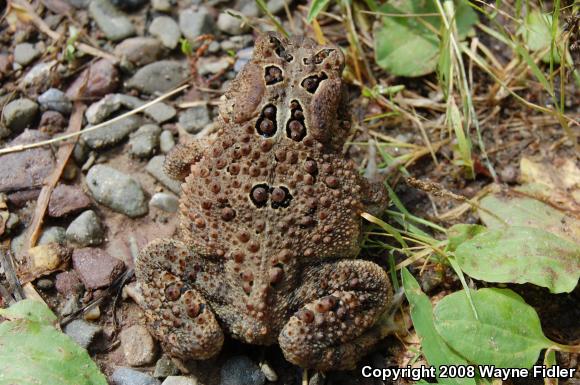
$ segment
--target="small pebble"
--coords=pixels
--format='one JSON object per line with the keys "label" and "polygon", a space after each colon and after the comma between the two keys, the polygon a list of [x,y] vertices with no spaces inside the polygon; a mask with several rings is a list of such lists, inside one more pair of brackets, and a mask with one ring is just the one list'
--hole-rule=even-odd
{"label": "small pebble", "polygon": [[180,113],[178,120],[179,123],[182,128],[189,133],[197,133],[203,129],[207,125],[212,122],[211,121],[208,107],[205,105],[198,105],[200,106],[191,107]]}
{"label": "small pebble", "polygon": [[169,376],[163,381],[162,385],[198,385],[199,383],[197,379],[197,378],[190,376],[187,377],[183,376]]}
{"label": "small pebble", "polygon": [[173,7],[172,3],[168,0],[151,0],[151,4],[154,9],[161,12],[170,12],[174,8]]}
{"label": "small pebble", "polygon": [[83,314],[83,318],[88,321],[95,321],[99,319],[101,314],[100,309],[98,305],[95,305]]}
{"label": "small pebble", "polygon": [[[67,88],[66,95],[71,100],[87,98],[100,98],[115,91],[119,85],[119,72],[113,63],[105,59],[101,59],[93,63],[78,75],[69,87]],[[98,2],[107,0],[95,0],[91,2],[91,6]]]}
{"label": "small pebble", "polygon": [[66,231],[66,236],[67,240],[81,247],[92,245],[93,246],[101,244],[104,239],[104,230],[99,218],[93,210],[87,210],[82,213],[74,220],[70,224]]}
{"label": "small pebble", "polygon": [[164,378],[169,376],[173,376],[179,374],[179,370],[168,355],[164,354],[160,358],[156,363],[154,373],[154,377],[159,378]]}
{"label": "small pebble", "polygon": [[[178,25],[172,17],[166,16],[157,16],[152,22],[149,27],[149,33],[153,36],[157,37],[162,43],[166,47],[170,49],[174,49],[178,44],[181,36],[181,32]],[[165,0],[158,0],[161,1],[167,1]]]}
{"label": "small pebble", "polygon": [[86,177],[86,182],[89,190],[93,197],[100,203],[110,208],[115,211],[122,213],[132,218],[144,215],[148,212],[148,206],[144,191],[139,183],[133,178],[111,167],[104,165],[96,165],[91,167]]}
{"label": "small pebble", "polygon": [[30,128],[35,122],[39,109],[37,104],[29,99],[24,98],[20,99],[17,99],[7,104],[2,111],[2,116],[4,124],[13,132],[20,132],[26,128]]}
{"label": "small pebble", "polygon": [[160,155],[152,157],[146,167],[146,171],[150,174],[156,179],[176,194],[180,195],[181,189],[181,184],[180,182],[169,177],[165,172],[163,164],[166,156]]}
{"label": "small pebble", "polygon": [[59,184],[53,191],[49,201],[48,212],[49,216],[59,218],[78,212],[90,207],[91,202],[88,196],[82,191],[80,187],[73,185]]}
{"label": "small pebble", "polygon": [[115,54],[120,58],[126,60],[139,67],[153,62],[161,58],[164,53],[164,49],[161,43],[158,39],[149,37],[132,37],[124,40],[115,47]]}
{"label": "small pebble", "polygon": [[129,152],[133,155],[140,158],[146,158],[151,156],[155,151],[159,145],[159,137],[161,132],[161,128],[154,124],[147,124],[142,126],[135,132],[131,134],[129,142]]}
{"label": "small pebble", "polygon": [[215,26],[213,18],[209,10],[204,6],[200,6],[197,10],[189,9],[183,10],[179,12],[179,26],[183,35],[192,42],[194,42],[196,38],[204,34],[208,34],[213,32]]}
{"label": "small pebble", "polygon": [[178,199],[175,195],[161,192],[162,193],[157,193],[153,195],[149,203],[150,205],[158,208],[164,211],[169,212],[177,212],[179,205]]}
{"label": "small pebble", "polygon": [[177,113],[173,107],[161,102],[154,104],[144,110],[144,114],[152,119],[158,123],[163,123],[174,118]]}
{"label": "small pebble", "polygon": [[51,290],[54,286],[54,284],[52,280],[44,278],[43,278],[36,281],[36,287],[41,290],[46,291]]}
{"label": "small pebble", "polygon": [[56,275],[56,280],[55,284],[57,291],[61,294],[65,296],[69,296],[73,294],[78,294],[83,290],[83,285],[78,275],[74,270],[62,272]]}
{"label": "small pebble", "polygon": [[120,11],[108,0],[91,0],[89,7],[89,13],[91,17],[109,40],[114,41],[120,41],[135,34],[136,31],[134,26],[124,13]]}
{"label": "small pebble", "polygon": [[50,88],[36,99],[42,107],[47,110],[53,110],[61,113],[67,115],[72,111],[72,104],[65,94],[65,93],[58,89],[54,88]]}
{"label": "small pebble", "polygon": [[266,378],[264,374],[256,364],[246,356],[234,356],[226,361],[221,368],[220,373],[220,385],[262,385],[266,382]]}
{"label": "small pebble", "polygon": [[42,245],[51,243],[55,243],[63,245],[66,240],[66,229],[62,227],[58,226],[47,226],[42,232],[38,240],[38,245]]}
{"label": "small pebble", "polygon": [[154,340],[145,327],[140,325],[134,325],[122,330],[120,338],[126,362],[132,366],[140,366],[148,364],[154,360],[157,348]]}
{"label": "small pebble", "polygon": [[77,319],[72,321],[65,326],[63,331],[83,348],[87,349],[98,333],[102,332],[102,328],[99,326],[80,319]]}
{"label": "small pebble", "polygon": [[186,80],[189,76],[189,69],[187,64],[183,62],[168,60],[157,61],[140,68],[126,83],[127,87],[135,89],[144,93],[151,94],[166,92],[176,87]]}
{"label": "small pebble", "polygon": [[19,64],[23,66],[27,65],[39,57],[42,53],[42,52],[37,45],[29,43],[22,43],[16,45],[14,49],[14,61]]}
{"label": "small pebble", "polygon": [[124,263],[120,260],[111,256],[105,251],[100,249],[87,247],[88,248],[75,249],[72,256],[73,266],[79,277],[87,289],[92,290],[110,286],[114,280],[121,274],[124,269]]}
{"label": "small pebble", "polygon": [[175,145],[175,140],[171,131],[167,130],[165,130],[161,133],[160,138],[160,149],[162,153],[167,154]]}
{"label": "small pebble", "polygon": [[141,118],[136,115],[132,115],[110,124],[101,129],[81,134],[82,139],[91,149],[98,149],[110,147],[124,140],[129,134],[137,129],[141,124]]}
{"label": "small pebble", "polygon": [[264,374],[267,380],[271,382],[274,382],[278,381],[278,376],[274,369],[270,366],[268,362],[263,362],[260,364],[260,368]]}
{"label": "small pebble", "polygon": [[242,26],[243,22],[241,18],[233,16],[226,12],[221,12],[218,17],[217,24],[218,29],[230,35],[239,35],[249,28],[249,25]]}
{"label": "small pebble", "polygon": [[118,385],[160,385],[161,383],[156,379],[150,376],[149,375],[133,369],[125,367],[116,368],[111,377],[113,384]]}

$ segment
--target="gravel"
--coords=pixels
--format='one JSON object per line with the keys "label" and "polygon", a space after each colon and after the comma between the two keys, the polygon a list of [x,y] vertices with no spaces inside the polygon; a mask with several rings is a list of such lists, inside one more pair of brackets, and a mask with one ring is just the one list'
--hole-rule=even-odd
{"label": "gravel", "polygon": [[72,257],[74,269],[85,286],[89,290],[93,290],[110,286],[114,280],[121,274],[124,269],[124,263],[120,260],[109,255],[106,251],[96,248],[87,247],[74,250]]}
{"label": "gravel", "polygon": [[131,177],[111,167],[104,165],[95,165],[89,171],[86,178],[86,182],[93,197],[100,203],[108,207],[117,212],[122,213],[130,217],[138,217],[144,215],[148,212],[148,207],[144,191],[139,183]]}
{"label": "gravel", "polygon": [[58,184],[53,191],[49,200],[48,213],[50,217],[63,217],[80,211],[89,207],[91,204],[89,197],[84,193],[80,187],[73,185]]}
{"label": "gravel", "polygon": [[66,115],[72,111],[72,104],[65,94],[65,93],[58,89],[54,88],[51,88],[38,97],[37,102],[46,110],[51,110],[59,112]]}
{"label": "gravel", "polygon": [[[107,59],[102,59],[93,63],[87,68],[79,74],[68,88],[66,94],[71,100],[78,99],[85,99],[100,98],[115,91],[119,85],[119,73],[115,65]],[[91,5],[98,1],[103,0],[94,0]]]}
{"label": "gravel", "polygon": [[19,132],[25,129],[33,126],[39,111],[39,107],[34,101],[24,98],[17,99],[7,104],[2,111],[3,122],[10,131],[14,132]]}
{"label": "gravel", "polygon": [[78,216],[75,220],[71,222],[66,231],[66,236],[67,240],[81,247],[92,245],[98,245],[102,243],[104,239],[104,230],[99,218],[93,210],[87,210]]}
{"label": "gravel", "polygon": [[208,107],[205,105],[199,105],[201,106],[192,107],[187,109],[180,114],[178,120],[179,123],[182,128],[189,133],[197,133],[201,131],[205,126],[211,123],[211,121]]}
{"label": "gravel", "polygon": [[163,93],[168,91],[176,87],[186,80],[189,76],[189,69],[186,63],[177,61],[167,60],[163,60],[146,65],[139,69],[126,83],[127,87],[136,89],[142,92],[150,94]]}
{"label": "gravel", "polygon": [[162,131],[160,127],[154,124],[147,124],[142,126],[135,132],[131,134],[129,142],[129,152],[133,155],[140,158],[148,158],[153,154],[159,145],[159,137]]}
{"label": "gravel", "polygon": [[123,330],[120,335],[120,339],[126,362],[132,366],[142,366],[152,363],[155,358],[157,347],[154,340],[145,327],[140,325],[133,325]]}
{"label": "gravel", "polygon": [[64,333],[70,337],[82,347],[87,349],[98,333],[102,332],[102,328],[99,326],[80,319],[76,319],[67,324],[64,329]]}
{"label": "gravel", "polygon": [[169,193],[165,193],[161,192],[162,193],[157,193],[153,195],[149,203],[150,205],[158,208],[164,211],[173,213],[178,211],[179,203],[178,198],[174,195]]}
{"label": "gravel", "polygon": [[170,49],[174,49],[178,44],[181,36],[181,32],[178,25],[173,18],[166,16],[157,16],[152,22],[149,27],[149,33],[153,36],[157,37],[162,43],[166,47]]}
{"label": "gravel", "polygon": [[52,243],[56,243],[64,245],[66,238],[66,228],[59,226],[49,226],[44,228],[38,240],[38,245],[42,245]]}
{"label": "gravel", "polygon": [[148,107],[144,111],[145,115],[152,119],[158,123],[163,123],[172,119],[176,116],[177,112],[173,107],[162,102],[158,102]]}
{"label": "gravel", "polygon": [[221,12],[218,17],[217,24],[218,29],[227,34],[232,35],[238,35],[249,29],[249,25],[242,27],[243,21],[240,19],[233,16],[226,12]]}
{"label": "gravel", "polygon": [[199,384],[198,379],[192,376],[184,377],[186,376],[169,376],[163,381],[162,385],[197,385]]}
{"label": "gravel", "polygon": [[168,355],[164,354],[160,358],[156,363],[154,373],[154,377],[158,378],[162,377],[163,378],[175,375],[179,373],[179,370]]}
{"label": "gravel", "polygon": [[212,33],[215,27],[213,18],[208,9],[201,5],[197,10],[191,9],[182,10],[179,14],[179,26],[183,35],[193,43],[196,38],[204,34]]}
{"label": "gravel", "polygon": [[105,34],[106,38],[112,41],[120,41],[135,34],[135,29],[133,25],[126,15],[113,6],[113,4],[108,0],[92,0],[89,6],[89,13],[103,33]]}
{"label": "gravel", "polygon": [[146,171],[152,175],[156,179],[176,194],[180,195],[181,189],[181,182],[178,181],[171,178],[166,174],[163,166],[165,159],[165,155],[159,155],[152,158],[149,162],[146,167]]}
{"label": "gravel", "polygon": [[160,148],[161,152],[165,154],[169,152],[175,145],[175,140],[171,131],[167,130],[163,130],[163,131],[160,136]]}
{"label": "gravel", "polygon": [[116,369],[113,373],[111,377],[113,384],[118,385],[160,385],[160,382],[156,379],[146,374],[136,370],[129,368],[121,367]]}
{"label": "gravel", "polygon": [[266,380],[264,373],[260,369],[251,359],[246,356],[234,356],[226,361],[221,368],[220,373],[220,385],[263,385]]}
{"label": "gravel", "polygon": [[[124,140],[129,134],[137,129],[141,124],[141,118],[136,115],[130,115],[120,120],[107,125],[107,126],[94,131],[81,134],[81,138],[91,149],[99,149],[112,146]],[[85,129],[92,127],[88,126]]]}
{"label": "gravel", "polygon": [[14,61],[20,65],[25,66],[29,64],[40,56],[42,52],[39,46],[34,44],[28,43],[22,43],[16,45],[14,49]]}
{"label": "gravel", "polygon": [[115,53],[121,60],[125,60],[139,67],[153,62],[161,58],[165,51],[159,39],[148,37],[132,37],[124,40],[115,47]]}

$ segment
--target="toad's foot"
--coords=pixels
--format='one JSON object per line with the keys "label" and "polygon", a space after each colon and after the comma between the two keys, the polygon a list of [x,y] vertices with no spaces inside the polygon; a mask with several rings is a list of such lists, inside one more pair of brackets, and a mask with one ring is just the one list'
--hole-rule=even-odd
{"label": "toad's foot", "polygon": [[166,352],[173,356],[183,359],[206,359],[215,355],[220,351],[224,338],[223,333],[214,315],[207,302],[199,292],[189,284],[191,272],[186,270],[188,266],[193,266],[198,259],[183,243],[175,240],[168,239],[153,241],[142,250],[136,262],[135,271],[138,281],[141,285],[145,301],[144,309],[150,331],[160,340]]}
{"label": "toad's foot", "polygon": [[392,290],[386,273],[377,265],[371,262],[358,260],[344,261],[329,263],[306,271],[304,287],[300,291],[299,297],[304,298],[307,303],[298,312],[293,315],[280,333],[279,342],[286,358],[291,362],[302,367],[314,368],[318,370],[341,370],[354,368],[357,361],[371,349],[380,338],[379,332],[372,327],[392,298]]}

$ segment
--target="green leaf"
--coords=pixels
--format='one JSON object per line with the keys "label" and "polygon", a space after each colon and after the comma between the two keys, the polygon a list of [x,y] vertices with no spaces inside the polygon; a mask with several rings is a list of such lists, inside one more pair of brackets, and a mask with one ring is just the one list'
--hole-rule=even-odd
{"label": "green leaf", "polygon": [[444,341],[455,351],[472,363],[484,365],[494,365],[500,368],[530,368],[537,360],[541,350],[554,344],[543,335],[538,315],[533,308],[525,303],[523,299],[514,292],[508,289],[485,288],[471,294],[480,319],[476,320],[470,307],[465,291],[459,291],[443,298],[434,309],[435,328]]}
{"label": "green leaf", "polygon": [[38,301],[28,300],[22,300],[5,309],[0,309],[0,316],[1,316],[10,320],[25,320],[37,322],[42,324],[51,325],[55,324],[57,320],[56,316],[52,312],[48,307]]}
{"label": "green leaf", "polygon": [[[480,207],[478,213],[483,223],[490,228],[505,228],[506,224],[513,226],[522,226],[538,228],[547,231],[572,242],[577,242],[580,238],[580,221],[549,205],[539,200],[524,196],[514,196],[499,194],[485,196],[480,202]],[[517,189],[520,191],[529,191],[534,185],[528,184]],[[538,189],[542,187],[550,192],[545,186],[538,186]]]}
{"label": "green leaf", "polygon": [[513,226],[506,228],[486,231],[459,245],[455,253],[456,259],[464,272],[474,278],[490,282],[532,283],[547,288],[553,293],[571,292],[576,286],[580,275],[580,245],[570,242],[544,230],[528,227]]}
{"label": "green leaf", "polygon": [[448,240],[447,251],[452,252],[456,250],[459,245],[472,238],[478,234],[482,232],[486,231],[486,227],[480,225],[456,224],[449,229],[447,233]]}
{"label": "green leaf", "polygon": [[326,8],[326,7],[329,3],[330,0],[312,0],[312,1],[307,17],[307,22],[310,23],[315,19],[322,10]]}
{"label": "green leaf", "polygon": [[[423,353],[429,364],[438,368],[442,365],[466,365],[467,361],[452,350],[439,335],[436,330],[434,324],[432,307],[428,297],[422,292],[417,282],[407,269],[402,269],[402,278],[406,296],[410,304],[411,310],[411,316],[415,330],[421,339],[421,344]],[[445,379],[445,384],[471,384],[475,385],[475,379],[469,379],[453,378],[451,379]]]}
{"label": "green leaf", "polygon": [[[380,7],[379,12],[387,15],[382,16],[382,22],[374,30],[375,52],[377,64],[394,75],[400,76],[415,77],[424,75],[434,71],[438,61],[440,40],[435,31],[439,31],[441,26],[441,19],[434,1],[414,0],[399,0],[387,2]],[[477,16],[466,1],[462,0],[457,3],[456,12],[456,23],[459,37],[464,38],[470,31],[472,27],[477,21]]]}
{"label": "green leaf", "polygon": [[[522,35],[527,46],[532,51],[540,51],[549,48],[552,42],[552,27],[553,22],[552,15],[538,11],[540,10],[533,10],[525,17],[523,25],[519,32]],[[554,49],[553,56],[554,62],[559,64],[560,60],[558,53]],[[550,53],[548,52],[541,60],[548,63],[550,62]],[[557,35],[559,35],[561,31],[557,31]]]}
{"label": "green leaf", "polygon": [[106,385],[107,381],[96,365],[90,358],[86,350],[77,345],[71,338],[57,330],[52,324],[56,319],[55,315],[42,303],[30,300],[23,300],[6,309],[1,309],[0,314],[10,320],[0,323],[0,385],[9,385],[13,384],[26,385]]}

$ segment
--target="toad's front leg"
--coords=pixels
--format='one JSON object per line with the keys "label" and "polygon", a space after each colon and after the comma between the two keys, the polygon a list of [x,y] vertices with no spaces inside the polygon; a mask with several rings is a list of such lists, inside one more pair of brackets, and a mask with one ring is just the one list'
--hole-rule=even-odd
{"label": "toad's front leg", "polygon": [[381,336],[373,326],[392,298],[392,290],[386,273],[377,265],[369,261],[355,260],[343,260],[309,268],[305,271],[303,279],[304,284],[297,296],[306,304],[292,316],[279,335],[279,342],[286,358],[291,362],[302,367],[313,368],[320,370],[334,370],[353,369],[357,361],[369,351]]}
{"label": "toad's front leg", "polygon": [[210,307],[199,291],[192,287],[190,278],[196,276],[193,267],[205,261],[194,255],[186,245],[178,241],[170,239],[153,241],[141,251],[135,265],[135,271],[137,279],[142,289],[145,301],[144,309],[150,331],[160,340],[166,352],[173,356],[183,359],[207,359],[217,354],[220,350],[223,343],[224,335]]}

